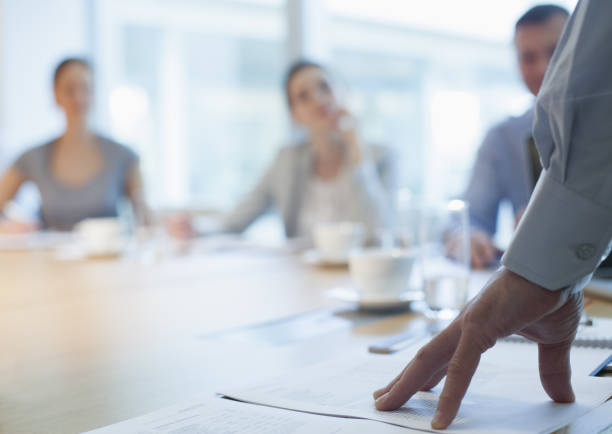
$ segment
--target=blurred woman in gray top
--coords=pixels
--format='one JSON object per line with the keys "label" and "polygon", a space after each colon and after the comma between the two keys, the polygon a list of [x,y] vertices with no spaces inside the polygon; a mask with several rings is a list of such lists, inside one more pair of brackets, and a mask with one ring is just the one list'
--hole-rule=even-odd
{"label": "blurred woman in gray top", "polygon": [[[221,230],[225,232],[242,232],[257,218],[274,206],[283,219],[285,234],[288,238],[308,236],[317,223],[340,221],[362,222],[371,230],[389,225],[391,217],[391,196],[395,181],[394,158],[386,148],[378,146],[365,146],[358,134],[355,119],[342,107],[332,86],[329,74],[321,65],[308,61],[299,61],[291,66],[285,78],[285,92],[292,121],[307,132],[307,139],[302,143],[282,148],[260,180],[232,212],[223,219]],[[188,218],[182,216],[171,219],[169,223],[170,232],[178,237],[184,238],[194,234]]]}
{"label": "blurred woman in gray top", "polygon": [[93,100],[92,83],[92,68],[85,59],[70,58],[61,62],[54,71],[53,84],[56,103],[64,112],[66,120],[66,129],[60,137],[24,152],[0,179],[0,210],[13,198],[24,183],[30,181],[36,185],[41,195],[40,224],[35,226],[23,225],[4,219],[0,223],[0,232],[14,232],[34,229],[39,226],[45,229],[69,230],[81,220],[94,217],[117,217],[117,205],[124,197],[129,199],[138,220],[143,221],[146,214],[142,190],[142,184],[137,155],[127,148],[95,133],[89,128],[88,117]]}

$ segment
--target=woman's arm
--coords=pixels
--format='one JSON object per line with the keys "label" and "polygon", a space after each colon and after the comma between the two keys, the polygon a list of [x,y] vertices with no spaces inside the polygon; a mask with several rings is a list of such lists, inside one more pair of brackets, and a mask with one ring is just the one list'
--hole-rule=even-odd
{"label": "woman's arm", "polygon": [[19,171],[13,166],[6,171],[0,180],[0,211],[6,206],[9,201],[13,199],[21,186],[25,180]]}
{"label": "woman's arm", "polygon": [[0,180],[0,233],[8,234],[28,232],[37,229],[37,225],[35,224],[9,218],[3,218],[2,211],[6,206],[15,196],[21,186],[25,181],[25,179],[21,174],[18,169],[13,166],[6,171]]}
{"label": "woman's arm", "polygon": [[152,224],[151,219],[150,211],[146,203],[143,184],[142,176],[139,164],[135,163],[129,171],[126,181],[125,193],[131,203],[136,221],[138,225],[148,226]]}
{"label": "woman's arm", "polygon": [[276,181],[276,173],[281,165],[280,161],[284,151],[280,150],[275,160],[255,185],[243,198],[230,214],[225,217],[222,222],[222,231],[230,233],[241,233],[254,221],[259,217],[265,213],[272,204],[272,187]]}

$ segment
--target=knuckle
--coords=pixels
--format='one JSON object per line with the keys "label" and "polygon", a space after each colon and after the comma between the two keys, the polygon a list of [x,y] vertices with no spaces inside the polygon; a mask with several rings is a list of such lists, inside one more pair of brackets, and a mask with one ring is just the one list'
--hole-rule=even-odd
{"label": "knuckle", "polygon": [[449,362],[447,373],[447,375],[450,377],[460,376],[464,375],[467,371],[467,367],[466,366],[462,361],[455,359],[454,359]]}
{"label": "knuckle", "polygon": [[468,309],[464,314],[462,322],[462,337],[466,339],[470,344],[474,346],[482,353],[489,349],[495,344],[496,338],[496,330],[495,326],[487,321],[487,318],[472,309]]}
{"label": "knuckle", "polygon": [[495,337],[487,332],[487,330],[477,329],[471,329],[466,335],[465,337],[470,345],[470,347],[482,354],[483,353],[492,347],[493,347],[496,341]]}
{"label": "knuckle", "polygon": [[462,330],[465,331],[469,330],[469,329],[482,327],[483,319],[481,314],[473,306],[472,309],[466,310],[463,316],[462,323]]}
{"label": "knuckle", "polygon": [[440,395],[438,401],[438,408],[449,409],[449,407],[453,407],[457,405],[456,404],[457,399],[452,393],[447,390],[444,390]]}
{"label": "knuckle", "polygon": [[417,363],[423,363],[427,360],[429,353],[429,352],[426,347],[423,347],[419,349],[414,357],[414,362]]}

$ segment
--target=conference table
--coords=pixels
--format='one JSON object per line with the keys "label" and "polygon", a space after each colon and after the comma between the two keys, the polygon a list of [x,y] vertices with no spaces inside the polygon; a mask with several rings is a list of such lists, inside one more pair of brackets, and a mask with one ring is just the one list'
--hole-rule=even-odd
{"label": "conference table", "polygon": [[[351,285],[346,268],[316,266],[286,249],[233,244],[229,248],[164,250],[150,254],[111,259],[86,260],[60,259],[52,250],[0,251],[0,434],[77,433],[97,428],[147,413],[169,405],[212,394],[221,386],[246,383],[340,355],[347,349],[363,348],[380,339],[409,329],[424,320],[422,314],[412,311],[377,313],[359,311],[356,307],[326,296],[331,288]],[[612,303],[596,300],[588,303],[587,312],[612,318]],[[583,432],[589,421],[583,417],[575,431],[570,427],[565,432]],[[473,285],[483,284],[477,278]]]}

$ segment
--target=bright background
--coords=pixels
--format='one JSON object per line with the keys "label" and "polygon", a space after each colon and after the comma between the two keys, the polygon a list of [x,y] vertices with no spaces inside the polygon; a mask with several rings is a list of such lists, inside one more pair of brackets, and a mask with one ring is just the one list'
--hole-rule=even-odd
{"label": "bright background", "polygon": [[[228,209],[247,191],[280,147],[295,138],[286,111],[281,83],[288,62],[302,55],[327,63],[347,93],[347,104],[360,119],[363,134],[369,142],[385,144],[398,150],[402,186],[433,198],[452,198],[462,193],[479,143],[487,127],[507,116],[520,114],[533,102],[519,80],[512,44],[513,23],[535,1],[445,0],[412,1],[404,0],[15,0],[0,0],[0,168],[8,166],[20,151],[60,134],[63,121],[53,102],[50,80],[53,67],[66,55],[84,55],[92,59],[96,67],[97,108],[93,119],[97,129],[133,147],[141,156],[149,200],[154,207],[193,207]],[[558,1],[572,10],[576,0]]]}

